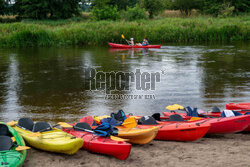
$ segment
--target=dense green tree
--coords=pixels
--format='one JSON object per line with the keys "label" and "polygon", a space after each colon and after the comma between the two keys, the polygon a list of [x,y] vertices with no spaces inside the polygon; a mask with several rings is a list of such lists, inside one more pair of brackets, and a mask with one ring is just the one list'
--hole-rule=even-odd
{"label": "dense green tree", "polygon": [[118,10],[116,6],[115,7],[106,5],[105,5],[103,6],[101,7],[103,8],[100,8],[96,6],[92,9],[92,14],[94,19],[97,20],[116,20],[120,18],[120,16],[118,12]]}
{"label": "dense green tree", "polygon": [[57,19],[61,18],[63,19],[72,17],[74,15],[78,15],[79,13],[79,6],[78,4],[80,0],[48,0],[49,2],[49,9],[50,9],[49,13],[51,18],[57,18]]}
{"label": "dense green tree", "polygon": [[112,6],[117,6],[118,8],[118,10],[126,10],[126,8],[129,4],[129,0],[110,0],[110,2],[108,4]]}
{"label": "dense green tree", "polygon": [[191,14],[192,9],[199,9],[202,5],[203,1],[199,0],[175,0],[173,3],[175,9],[176,9],[180,10],[182,14],[189,15]]}
{"label": "dense green tree", "polygon": [[164,5],[165,0],[141,0],[140,2],[142,6],[143,7],[144,7],[149,14],[149,18],[154,18],[152,17],[159,14],[159,12],[160,12],[165,8]]}
{"label": "dense green tree", "polygon": [[75,15],[79,14],[78,8],[78,4],[79,0],[16,0],[15,6],[15,10],[17,14],[21,17],[36,19],[54,18],[63,18],[63,19],[71,17]]}
{"label": "dense green tree", "polygon": [[201,8],[202,12],[206,14],[210,14],[216,16],[220,15],[224,11],[228,10],[233,9],[233,13],[248,12],[250,12],[250,1],[248,0],[202,0],[203,2],[203,8]]}
{"label": "dense green tree", "polygon": [[129,7],[133,7],[140,1],[138,0],[94,0],[93,2],[94,6],[98,6],[98,8],[102,8],[105,4],[106,5],[114,7],[117,6],[118,10],[126,10],[128,6]]}
{"label": "dense green tree", "polygon": [[8,3],[4,0],[0,0],[0,15],[6,14],[7,12],[7,7]]}

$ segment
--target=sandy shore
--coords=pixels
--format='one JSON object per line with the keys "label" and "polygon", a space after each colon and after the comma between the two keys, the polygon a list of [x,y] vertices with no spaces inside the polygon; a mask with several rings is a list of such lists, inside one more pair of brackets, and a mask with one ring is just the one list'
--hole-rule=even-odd
{"label": "sandy shore", "polygon": [[90,167],[128,166],[139,167],[148,166],[152,167],[157,166],[165,166],[172,167],[178,166],[182,167],[197,166],[202,167],[209,166],[213,167],[230,166],[240,166],[245,167],[250,166],[250,134],[244,134],[238,133],[240,134],[215,135],[206,137],[194,142],[187,142],[189,143],[181,142],[153,141],[149,144],[140,146],[135,144],[132,148],[131,153],[128,159],[124,161],[119,160],[112,157],[90,153],[85,150],[81,150],[72,156],[49,153],[34,149],[29,150],[28,153],[27,158],[24,164],[25,167],[69,167],[92,166]]}

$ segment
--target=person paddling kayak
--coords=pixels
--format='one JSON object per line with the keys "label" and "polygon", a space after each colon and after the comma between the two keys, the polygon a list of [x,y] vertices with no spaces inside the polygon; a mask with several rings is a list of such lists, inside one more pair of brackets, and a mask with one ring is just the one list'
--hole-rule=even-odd
{"label": "person paddling kayak", "polygon": [[147,39],[145,37],[142,43],[138,43],[135,45],[141,46],[145,46],[149,45],[149,43]]}
{"label": "person paddling kayak", "polygon": [[130,41],[126,41],[130,44],[128,45],[134,46],[134,39],[132,38],[130,38]]}

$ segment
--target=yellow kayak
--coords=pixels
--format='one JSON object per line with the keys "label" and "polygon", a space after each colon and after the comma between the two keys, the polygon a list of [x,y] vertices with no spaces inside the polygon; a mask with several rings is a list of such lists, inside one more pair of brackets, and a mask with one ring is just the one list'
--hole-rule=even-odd
{"label": "yellow kayak", "polygon": [[159,127],[152,127],[145,129],[141,129],[136,127],[134,128],[126,128],[122,126],[115,126],[117,127],[119,131],[118,132],[118,137],[119,137],[130,140],[128,142],[135,144],[146,144],[152,141],[155,137],[158,132]]}
{"label": "yellow kayak", "polygon": [[60,153],[69,154],[73,154],[77,152],[83,145],[83,141],[81,138],[77,138],[61,130],[56,128],[52,128],[48,131],[42,132],[33,132],[29,130],[27,130],[15,124],[12,124],[12,126],[24,139],[27,144],[35,148],[47,151]]}

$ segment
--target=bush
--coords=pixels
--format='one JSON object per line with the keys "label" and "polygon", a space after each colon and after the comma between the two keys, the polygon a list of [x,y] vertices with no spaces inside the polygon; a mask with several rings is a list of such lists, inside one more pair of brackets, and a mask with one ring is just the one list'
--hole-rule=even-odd
{"label": "bush", "polygon": [[232,16],[235,9],[235,7],[234,6],[230,6],[230,3],[226,3],[222,5],[222,8],[220,12],[221,15],[219,16],[225,17]]}
{"label": "bush", "polygon": [[164,4],[165,6],[164,0],[140,0],[141,5],[147,10],[149,14],[149,18],[151,18],[152,20],[153,16],[159,15],[158,14],[165,8]]}
{"label": "bush", "polygon": [[202,3],[202,1],[200,0],[175,0],[173,3],[175,9],[176,9],[180,10],[182,14],[187,15],[187,16],[191,14],[192,9],[199,9]]}
{"label": "bush", "polygon": [[116,20],[120,18],[120,16],[118,12],[118,8],[115,6],[116,7],[112,7],[110,6],[106,5],[101,8],[97,7],[95,7],[93,8],[92,13],[94,20]]}
{"label": "bush", "polygon": [[128,7],[127,10],[124,14],[123,18],[128,21],[132,21],[136,20],[145,19],[147,18],[146,11],[144,8],[140,8],[137,4],[135,7],[131,8]]}

